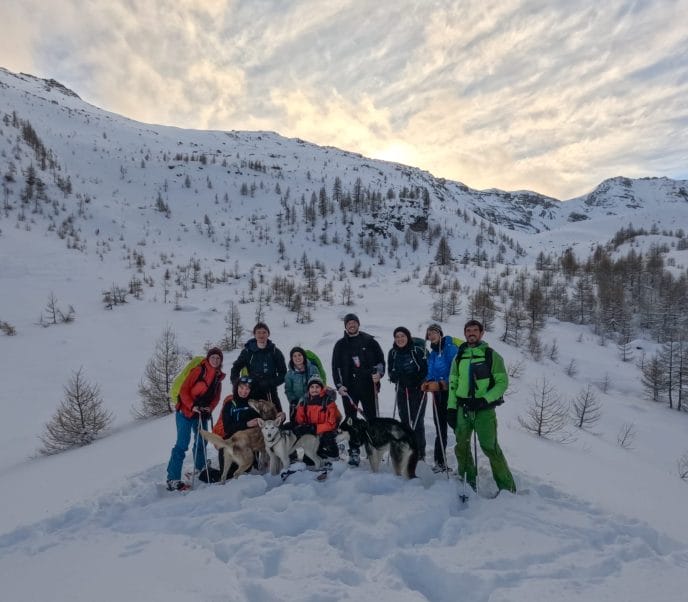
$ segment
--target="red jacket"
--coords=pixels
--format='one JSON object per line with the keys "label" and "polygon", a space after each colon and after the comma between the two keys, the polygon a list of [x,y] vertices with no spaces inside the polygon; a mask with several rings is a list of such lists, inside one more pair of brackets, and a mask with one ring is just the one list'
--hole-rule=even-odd
{"label": "red jacket", "polygon": [[320,435],[324,433],[336,430],[341,419],[341,414],[336,404],[336,392],[330,388],[322,389],[319,396],[311,397],[308,393],[300,400],[297,406],[294,420],[296,424],[314,424],[316,427],[316,434]]}
{"label": "red jacket", "polygon": [[[192,410],[194,405],[203,405],[209,407],[211,413],[217,405],[221,396],[222,381],[226,375],[218,368],[217,370],[212,367],[206,358],[199,365],[191,370],[181,387],[179,395],[180,401],[177,405],[177,409],[181,411],[186,418],[191,418],[195,415]],[[209,396],[210,400],[203,398]]]}

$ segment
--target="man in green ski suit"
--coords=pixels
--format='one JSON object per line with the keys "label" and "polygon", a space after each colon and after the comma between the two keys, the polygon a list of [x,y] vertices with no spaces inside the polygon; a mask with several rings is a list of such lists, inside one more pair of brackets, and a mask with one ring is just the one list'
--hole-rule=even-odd
{"label": "man in green ski suit", "polygon": [[497,423],[495,406],[499,404],[508,385],[508,378],[502,357],[481,340],[484,334],[483,324],[476,320],[469,320],[464,327],[465,344],[461,346],[450,370],[448,405],[448,424],[455,430],[456,442],[455,453],[457,458],[459,475],[466,479],[472,488],[476,489],[477,468],[471,451],[471,433],[475,430],[481,449],[489,459],[494,479],[499,489],[515,492],[516,487],[505,457],[497,441]]}

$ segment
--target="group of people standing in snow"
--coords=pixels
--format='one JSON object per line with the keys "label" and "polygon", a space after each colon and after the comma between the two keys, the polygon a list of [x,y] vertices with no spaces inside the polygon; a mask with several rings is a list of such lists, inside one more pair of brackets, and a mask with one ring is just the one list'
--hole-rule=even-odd
{"label": "group of people standing in snow", "polygon": [[[379,416],[378,394],[386,369],[395,388],[395,415],[414,432],[420,460],[425,460],[426,441],[424,420],[429,397],[432,404],[435,433],[433,472],[447,471],[448,426],[454,431],[456,440],[455,452],[459,476],[475,488],[477,471],[470,444],[474,430],[482,450],[489,459],[495,481],[500,490],[515,491],[515,483],[497,439],[496,407],[502,400],[508,384],[508,378],[502,357],[483,341],[484,327],[478,320],[469,320],[464,327],[464,341],[444,334],[440,324],[430,324],[423,339],[414,339],[407,328],[400,326],[393,331],[394,342],[386,358],[377,340],[371,335],[360,330],[360,319],[351,313],[344,317],[344,336],[335,343],[332,356],[332,388],[327,386],[322,369],[303,347],[295,346],[290,350],[288,366],[282,353],[271,340],[269,327],[261,321],[254,326],[252,338],[247,342],[229,372],[234,391],[225,398],[218,421],[212,430],[226,439],[238,431],[258,425],[259,416],[249,403],[251,399],[269,399],[296,435],[313,434],[320,438],[319,455],[324,458],[338,459],[339,450],[335,439],[342,416],[336,401],[339,394],[345,418],[360,413],[369,420]],[[181,477],[182,465],[192,434],[196,435],[194,445],[195,470],[211,481],[203,439],[197,435],[200,428],[205,430],[219,401],[224,378],[222,350],[213,346],[200,364],[191,370],[181,386],[176,405],[177,440],[172,450],[167,470],[167,487],[172,490],[186,487]],[[359,466],[360,449],[349,445],[349,465]],[[284,410],[277,390],[283,383],[288,405]]]}

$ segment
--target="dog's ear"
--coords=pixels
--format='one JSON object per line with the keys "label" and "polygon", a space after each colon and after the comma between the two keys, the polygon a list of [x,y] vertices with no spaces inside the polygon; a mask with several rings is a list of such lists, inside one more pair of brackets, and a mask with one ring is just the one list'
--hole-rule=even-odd
{"label": "dog's ear", "polygon": [[280,413],[277,417],[275,421],[276,426],[280,426],[283,422],[286,416],[282,413]]}
{"label": "dog's ear", "polygon": [[257,418],[258,424],[259,427],[262,428],[264,426],[265,422],[262,418]]}

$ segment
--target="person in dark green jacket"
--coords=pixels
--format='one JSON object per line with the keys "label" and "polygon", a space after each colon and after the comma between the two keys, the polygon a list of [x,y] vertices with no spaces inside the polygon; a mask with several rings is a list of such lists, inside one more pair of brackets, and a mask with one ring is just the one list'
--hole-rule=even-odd
{"label": "person in dark green jacket", "polygon": [[489,459],[494,479],[499,489],[515,492],[516,487],[505,457],[497,441],[497,422],[495,408],[501,402],[508,385],[508,378],[502,357],[494,351],[482,340],[484,333],[483,325],[478,320],[469,320],[464,327],[465,345],[461,346],[452,364],[449,377],[448,424],[455,430],[456,442],[455,453],[457,458],[459,475],[465,479],[475,490],[477,471],[475,461],[471,452],[471,435],[475,429],[482,451]]}

